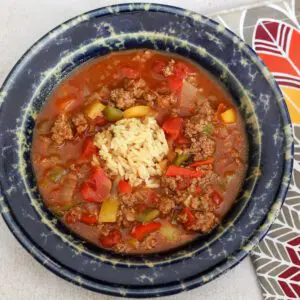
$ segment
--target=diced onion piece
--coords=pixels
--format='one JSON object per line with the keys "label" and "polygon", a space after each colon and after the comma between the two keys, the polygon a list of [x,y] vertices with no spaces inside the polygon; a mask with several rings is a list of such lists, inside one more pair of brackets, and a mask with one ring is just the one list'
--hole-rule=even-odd
{"label": "diced onion piece", "polygon": [[96,117],[101,116],[101,112],[105,109],[105,105],[104,105],[100,102],[97,100],[95,100],[86,106],[84,111],[87,116],[91,119],[95,119]]}
{"label": "diced onion piece", "polygon": [[226,110],[225,112],[221,113],[221,117],[224,123],[230,124],[231,123],[235,123],[236,121],[236,114],[235,110],[231,108],[231,109]]}
{"label": "diced onion piece", "polygon": [[193,108],[195,107],[197,98],[199,95],[197,88],[184,79],[183,82],[181,93],[180,96],[179,105],[181,108],[183,107],[192,109]]}
{"label": "diced onion piece", "polygon": [[124,118],[142,117],[143,117],[149,114],[151,110],[149,106],[135,106],[130,108],[126,110],[125,110],[123,114]]}
{"label": "diced onion piece", "polygon": [[60,200],[64,202],[65,203],[72,203],[73,197],[74,192],[76,187],[76,180],[70,179],[66,179],[68,180],[64,180],[62,188],[60,194]]}
{"label": "diced onion piece", "polygon": [[107,223],[110,222],[116,222],[120,203],[119,200],[115,199],[108,199],[103,201],[99,215],[99,222]]}
{"label": "diced onion piece", "polygon": [[49,179],[53,182],[57,183],[67,174],[67,170],[64,168],[60,166],[56,166],[47,172],[48,179]]}
{"label": "diced onion piece", "polygon": [[164,224],[160,229],[160,234],[170,241],[177,241],[180,236],[180,232],[176,227],[171,225],[172,224]]}

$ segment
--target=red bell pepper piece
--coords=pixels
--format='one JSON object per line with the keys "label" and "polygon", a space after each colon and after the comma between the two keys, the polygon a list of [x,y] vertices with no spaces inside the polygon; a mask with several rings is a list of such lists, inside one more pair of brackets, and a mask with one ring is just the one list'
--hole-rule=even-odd
{"label": "red bell pepper piece", "polygon": [[191,167],[196,167],[198,166],[212,164],[214,162],[214,158],[210,158],[205,160],[194,162],[195,163],[188,165]]}
{"label": "red bell pepper piece", "polygon": [[166,174],[164,175],[173,177],[178,176],[193,178],[202,177],[205,173],[206,172],[194,170],[182,167],[178,167],[174,165],[170,165],[167,170]]}
{"label": "red bell pepper piece", "polygon": [[144,239],[147,235],[160,229],[161,225],[160,223],[156,222],[153,222],[141,225],[140,225],[134,228],[131,232],[132,237],[133,237],[138,240],[140,240]]}
{"label": "red bell pepper piece", "polygon": [[211,197],[214,203],[219,206],[223,201],[224,200],[223,198],[218,192],[214,191],[213,191],[211,195]]}
{"label": "red bell pepper piece", "polygon": [[107,248],[111,248],[119,243],[120,243],[121,239],[121,234],[119,230],[115,229],[116,230],[111,231],[108,235],[101,238],[100,241],[101,245]]}
{"label": "red bell pepper piece", "polygon": [[189,225],[193,224],[195,221],[195,217],[191,211],[188,207],[186,207],[183,209],[184,215],[185,213],[187,217],[187,221],[186,224]]}
{"label": "red bell pepper piece", "polygon": [[95,146],[91,137],[87,137],[84,141],[83,146],[83,148],[81,156],[82,159],[87,159],[91,158],[92,155],[97,153],[97,147]]}
{"label": "red bell pepper piece", "polygon": [[128,78],[130,79],[134,79],[138,77],[139,73],[138,71],[133,69],[129,67],[123,67],[122,69],[121,67],[121,72],[123,76]]}
{"label": "red bell pepper piece", "polygon": [[120,180],[118,184],[118,190],[120,194],[131,194],[132,192],[132,188],[130,184],[126,181],[124,180]]}
{"label": "red bell pepper piece", "polygon": [[97,217],[95,215],[83,214],[82,214],[79,219],[79,221],[88,225],[93,225],[97,224]]}
{"label": "red bell pepper piece", "polygon": [[179,117],[170,117],[163,123],[162,127],[164,131],[168,136],[171,140],[176,140],[180,135],[182,131],[183,123],[183,119]]}

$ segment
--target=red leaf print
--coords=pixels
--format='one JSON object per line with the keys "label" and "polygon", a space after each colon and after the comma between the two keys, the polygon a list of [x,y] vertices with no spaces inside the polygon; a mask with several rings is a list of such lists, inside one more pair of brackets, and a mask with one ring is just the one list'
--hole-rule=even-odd
{"label": "red leaf print", "polygon": [[279,283],[284,292],[286,296],[293,298],[296,298],[297,297],[295,293],[293,291],[288,284],[282,281],[279,281]]}
{"label": "red leaf print", "polygon": [[284,279],[289,277],[295,274],[299,271],[300,271],[300,269],[296,267],[292,267],[288,269],[281,274],[280,273],[279,277]]}
{"label": "red leaf print", "polygon": [[292,246],[300,246],[300,236],[290,241],[289,242],[288,244]]}
{"label": "red leaf print", "polygon": [[297,295],[298,296],[300,297],[300,285],[295,284],[291,284],[292,287]]}
{"label": "red leaf print", "polygon": [[291,87],[296,87],[300,88],[300,57],[299,55],[300,33],[297,29],[286,23],[270,19],[260,19],[256,26],[254,40],[254,48],[258,54],[263,60],[276,78],[278,84]]}
{"label": "red leaf print", "polygon": [[296,251],[291,248],[287,247],[286,249],[293,263],[300,266],[300,261],[299,256]]}
{"label": "red leaf print", "polygon": [[300,282],[300,273],[297,274],[297,275],[291,278],[291,281]]}

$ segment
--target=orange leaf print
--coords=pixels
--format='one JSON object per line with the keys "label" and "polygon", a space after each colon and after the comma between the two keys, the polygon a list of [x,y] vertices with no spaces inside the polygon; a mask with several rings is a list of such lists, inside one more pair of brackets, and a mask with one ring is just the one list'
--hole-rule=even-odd
{"label": "orange leaf print", "polygon": [[254,49],[266,64],[274,76],[281,88],[285,97],[293,123],[300,124],[300,55],[299,51],[300,39],[300,32],[295,28],[289,24],[271,19],[260,19],[256,25],[254,36]]}

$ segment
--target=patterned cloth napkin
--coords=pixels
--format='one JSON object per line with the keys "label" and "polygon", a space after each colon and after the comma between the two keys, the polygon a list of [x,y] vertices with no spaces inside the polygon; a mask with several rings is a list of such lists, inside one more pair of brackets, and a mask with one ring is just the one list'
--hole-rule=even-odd
{"label": "patterned cloth napkin", "polygon": [[252,258],[261,286],[264,298],[268,300],[291,299],[300,299],[300,24],[300,0],[264,2],[260,6],[245,8],[233,11],[216,14],[211,17],[233,31],[248,43],[257,53],[270,69],[281,89],[287,104],[293,125],[295,144],[295,158],[292,179],[286,199],[279,216],[264,239],[252,253]]}

